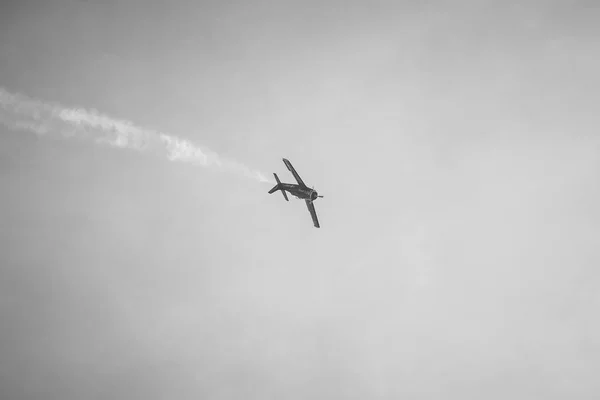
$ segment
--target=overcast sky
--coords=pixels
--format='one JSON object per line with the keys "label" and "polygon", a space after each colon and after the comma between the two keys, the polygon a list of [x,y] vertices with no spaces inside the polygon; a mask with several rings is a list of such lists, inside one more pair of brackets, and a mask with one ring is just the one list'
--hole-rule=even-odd
{"label": "overcast sky", "polygon": [[[0,86],[4,94],[0,133],[0,398],[13,400],[138,399],[597,399],[600,395],[600,136],[600,3],[593,1],[430,1],[108,1],[42,0],[3,2],[0,6]],[[239,166],[294,182],[280,158],[289,158],[305,181],[326,197],[315,202],[322,229],[315,229],[303,201],[266,194],[272,185],[218,164],[177,163],[158,154],[14,127],[15,109],[6,99],[19,94],[62,109],[80,109],[187,141]]]}

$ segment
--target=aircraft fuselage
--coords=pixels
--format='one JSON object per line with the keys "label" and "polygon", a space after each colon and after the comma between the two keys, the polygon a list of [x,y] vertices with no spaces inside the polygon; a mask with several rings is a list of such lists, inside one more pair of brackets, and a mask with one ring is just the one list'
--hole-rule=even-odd
{"label": "aircraft fuselage", "polygon": [[310,188],[301,186],[296,184],[281,183],[281,189],[286,191],[290,193],[299,199],[303,199],[313,201],[318,198],[318,192]]}

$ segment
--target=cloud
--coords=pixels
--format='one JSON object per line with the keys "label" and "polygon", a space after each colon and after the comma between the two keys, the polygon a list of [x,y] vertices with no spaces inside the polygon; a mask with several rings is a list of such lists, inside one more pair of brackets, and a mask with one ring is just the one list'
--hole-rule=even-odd
{"label": "cloud", "polygon": [[115,118],[101,113],[93,109],[73,108],[28,97],[19,93],[12,93],[0,86],[0,122],[11,129],[28,131],[43,136],[56,136],[91,140],[96,143],[119,148],[151,153],[160,155],[171,161],[175,161],[198,166],[217,168],[261,182],[272,183],[264,174],[234,160],[224,158],[207,148],[169,134],[141,127],[130,121]]}

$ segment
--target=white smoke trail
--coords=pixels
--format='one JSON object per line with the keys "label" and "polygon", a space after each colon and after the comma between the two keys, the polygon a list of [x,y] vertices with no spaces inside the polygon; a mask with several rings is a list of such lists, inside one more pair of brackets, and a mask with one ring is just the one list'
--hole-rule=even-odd
{"label": "white smoke trail", "polygon": [[211,166],[230,171],[261,182],[272,183],[265,175],[242,164],[233,160],[223,158],[207,148],[198,146],[186,140],[167,134],[138,126],[129,121],[117,119],[100,113],[95,110],[88,110],[81,108],[69,108],[56,103],[52,103],[34,99],[18,93],[11,93],[0,86],[0,122],[12,129],[29,131],[39,135],[69,137],[81,139],[90,139],[95,142],[119,148],[161,154],[170,160],[207,167]]}

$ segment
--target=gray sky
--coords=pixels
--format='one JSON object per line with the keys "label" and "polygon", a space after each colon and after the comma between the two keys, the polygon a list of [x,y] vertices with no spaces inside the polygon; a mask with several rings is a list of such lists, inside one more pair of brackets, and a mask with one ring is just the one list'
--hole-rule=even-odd
{"label": "gray sky", "polygon": [[134,124],[149,132],[161,132],[214,152],[220,159],[293,182],[280,158],[289,157],[304,180],[326,197],[315,202],[322,228],[314,230],[304,202],[266,193],[272,185],[215,164],[176,163],[153,152],[140,152],[51,133],[40,135],[7,122],[17,112],[4,103],[0,139],[0,394],[7,399],[401,399],[594,399],[600,397],[600,272],[600,137],[600,39],[600,6],[594,1],[487,2],[91,1],[5,1],[0,7],[0,87],[10,96],[21,93],[40,102]]}

